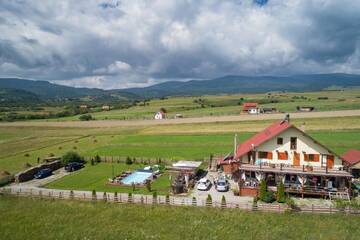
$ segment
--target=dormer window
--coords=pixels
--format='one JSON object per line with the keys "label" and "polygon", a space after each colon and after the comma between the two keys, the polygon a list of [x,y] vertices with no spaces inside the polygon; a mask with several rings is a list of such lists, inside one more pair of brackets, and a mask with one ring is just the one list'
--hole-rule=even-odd
{"label": "dormer window", "polygon": [[283,145],[283,138],[279,137],[277,139],[277,144],[279,145]]}
{"label": "dormer window", "polygon": [[297,148],[297,138],[295,137],[291,137],[290,140],[290,149],[292,150],[296,150]]}

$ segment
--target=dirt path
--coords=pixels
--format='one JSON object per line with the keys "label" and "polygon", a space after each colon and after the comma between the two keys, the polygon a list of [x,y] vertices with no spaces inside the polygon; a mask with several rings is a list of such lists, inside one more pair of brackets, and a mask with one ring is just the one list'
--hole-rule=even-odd
{"label": "dirt path", "polygon": [[[252,121],[270,120],[283,119],[285,114],[282,113],[280,114],[271,114],[249,115],[216,116],[192,118],[175,119],[153,120],[113,120],[81,121],[61,121],[57,122],[43,121],[26,121],[22,122],[0,123],[0,127],[12,126],[27,127],[32,127],[30,126],[39,127],[80,127],[89,128],[93,127],[97,128],[110,127],[144,126],[163,125],[181,124],[200,123],[225,122]],[[345,110],[341,111],[312,112],[307,113],[299,112],[290,114],[292,119],[321,118],[345,117],[360,116],[360,110]]]}

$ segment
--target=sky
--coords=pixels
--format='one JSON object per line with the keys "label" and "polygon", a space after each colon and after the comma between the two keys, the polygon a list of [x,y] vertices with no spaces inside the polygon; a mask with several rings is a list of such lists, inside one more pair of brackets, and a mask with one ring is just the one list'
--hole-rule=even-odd
{"label": "sky", "polygon": [[352,0],[185,0],[103,0],[99,1],[85,0],[28,0],[0,1],[0,77],[15,77],[50,81],[71,86],[93,87],[106,89],[117,88],[142,87],[171,80],[208,79],[229,75],[284,75],[339,72],[360,74],[360,1]]}

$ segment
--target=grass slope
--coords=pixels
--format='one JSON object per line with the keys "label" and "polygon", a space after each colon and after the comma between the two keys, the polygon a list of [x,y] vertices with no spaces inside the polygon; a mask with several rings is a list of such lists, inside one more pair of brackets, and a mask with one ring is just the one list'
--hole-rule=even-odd
{"label": "grass slope", "polygon": [[0,208],[1,216],[0,221],[1,239],[145,239],[269,239],[317,239],[321,240],[344,239],[358,239],[360,232],[358,225],[360,216],[334,215],[280,214],[253,212],[247,212],[235,209],[229,210],[201,208],[130,205],[64,201],[38,200],[4,197],[0,197]]}

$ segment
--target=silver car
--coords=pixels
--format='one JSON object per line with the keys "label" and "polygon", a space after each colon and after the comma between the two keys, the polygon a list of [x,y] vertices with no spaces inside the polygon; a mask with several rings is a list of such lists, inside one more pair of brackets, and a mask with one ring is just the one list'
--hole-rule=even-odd
{"label": "silver car", "polygon": [[216,186],[216,190],[220,192],[226,192],[228,191],[230,187],[229,182],[225,179],[221,179],[217,181]]}

